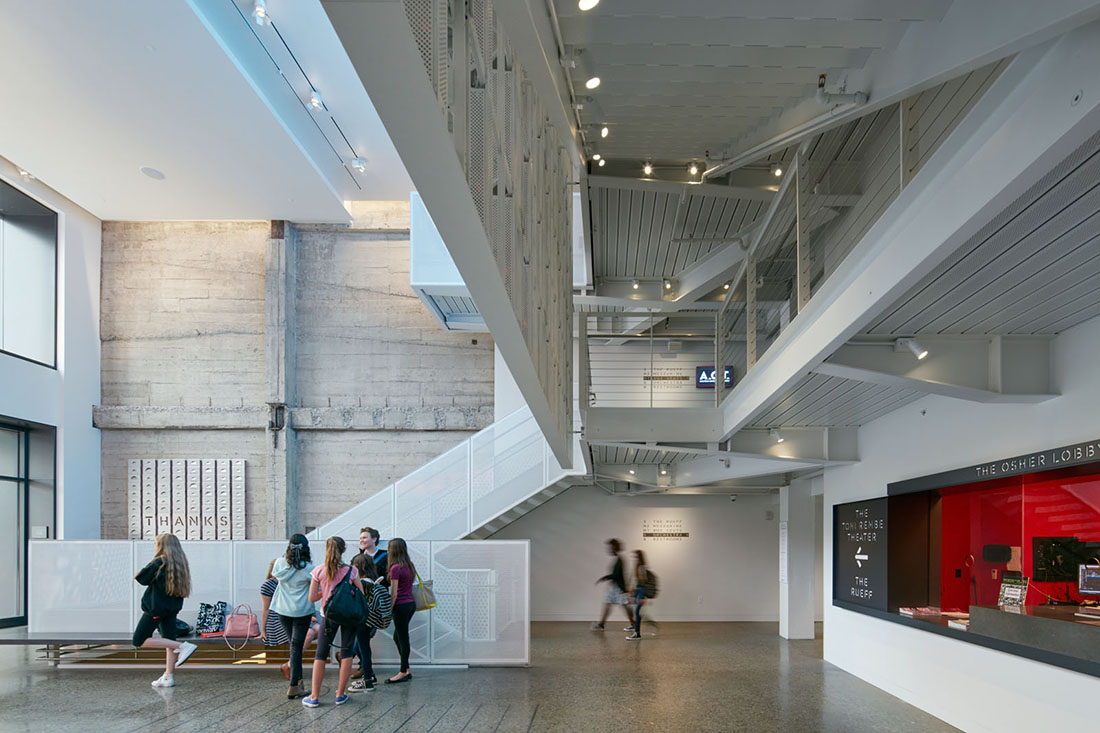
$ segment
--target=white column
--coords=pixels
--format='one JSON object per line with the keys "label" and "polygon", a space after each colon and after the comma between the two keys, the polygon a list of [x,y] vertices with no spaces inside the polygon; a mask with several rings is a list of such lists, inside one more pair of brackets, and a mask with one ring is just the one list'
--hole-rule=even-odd
{"label": "white column", "polygon": [[795,479],[789,487],[780,489],[780,620],[779,635],[788,639],[814,639],[815,569],[814,526],[815,508],[810,479]]}

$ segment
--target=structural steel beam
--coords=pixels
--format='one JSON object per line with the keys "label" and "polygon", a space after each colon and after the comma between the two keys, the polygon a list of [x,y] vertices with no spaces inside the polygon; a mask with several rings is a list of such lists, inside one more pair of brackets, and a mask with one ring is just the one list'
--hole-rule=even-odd
{"label": "structural steel beam", "polygon": [[[1011,3],[986,0],[952,3],[942,22],[914,23],[895,47],[876,51],[862,69],[848,71],[847,90],[869,92],[869,104],[838,111],[829,124],[835,126],[901,101],[907,97],[995,61],[1051,40],[1062,34],[1100,18],[1100,3],[1095,0],[1051,0],[1044,2]],[[820,116],[826,109],[811,98],[785,111],[776,119],[733,142],[721,157],[730,159],[752,149],[756,159],[790,146],[794,141],[787,133]]]}
{"label": "structural steel beam", "polygon": [[713,440],[715,435],[721,428],[721,412],[716,408],[589,408],[585,423],[585,439],[589,441],[609,440],[620,441],[640,441],[670,439],[689,441],[702,441]]}
{"label": "structural steel beam", "polygon": [[723,405],[724,423],[720,436],[728,436],[745,426],[775,398],[798,382],[880,313],[1069,155],[1100,127],[1100,76],[1094,72],[1100,65],[1100,28],[1095,24],[1074,31],[1050,44],[1019,54],[952,134],[851,252],[843,266],[824,283],[801,314],[782,332],[757,365],[735,387]]}
{"label": "structural steel beam", "polygon": [[928,349],[928,357],[917,360],[908,350],[897,352],[892,343],[858,341],[841,346],[828,360],[814,368],[816,373],[883,385],[902,387],[927,393],[984,403],[1037,403],[1057,397],[1050,384],[1050,337],[937,338],[920,336],[921,347]]}

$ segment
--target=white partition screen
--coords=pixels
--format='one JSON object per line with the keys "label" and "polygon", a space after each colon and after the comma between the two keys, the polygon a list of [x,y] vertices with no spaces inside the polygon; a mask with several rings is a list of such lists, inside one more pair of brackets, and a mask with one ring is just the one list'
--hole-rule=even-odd
{"label": "white partition screen", "polygon": [[[526,540],[488,541],[467,540],[454,542],[409,541],[410,555],[423,580],[433,580],[439,605],[436,609],[415,614],[411,626],[412,664],[451,663],[506,665],[529,663],[529,544]],[[101,638],[106,633],[127,639],[141,613],[140,602],[144,589],[132,577],[153,557],[152,541],[66,541],[44,540],[30,542],[29,631],[34,634],[60,634]],[[199,602],[225,601],[230,607],[247,602],[258,616],[261,608],[259,590],[271,560],[286,551],[284,541],[183,541],[192,574],[192,594],[185,602],[179,618],[194,625]],[[373,643],[374,657],[380,664],[398,661],[391,628],[378,634]],[[323,543],[311,542],[315,562],[323,557]],[[344,559],[349,559],[354,549],[351,545]]]}

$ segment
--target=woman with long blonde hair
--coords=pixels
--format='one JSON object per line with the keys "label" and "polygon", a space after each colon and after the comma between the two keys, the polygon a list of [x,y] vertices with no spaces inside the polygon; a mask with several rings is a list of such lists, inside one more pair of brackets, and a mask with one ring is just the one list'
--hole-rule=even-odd
{"label": "woman with long blonde hair", "polygon": [[[197,647],[192,643],[176,641],[176,618],[185,598],[191,594],[191,581],[188,561],[176,536],[168,532],[156,536],[154,558],[135,576],[135,580],[147,588],[142,598],[141,607],[143,613],[133,634],[132,642],[135,647],[146,648],[164,648],[166,652],[166,668],[161,677],[151,683],[155,687],[174,687],[174,669],[185,662]],[[159,628],[160,638],[152,637],[153,631]]]}
{"label": "woman with long blonde hair", "polygon": [[[341,658],[335,704],[342,705],[348,701],[347,688],[352,669],[353,658],[351,650],[357,631],[355,624],[342,624],[325,618],[321,626],[313,668],[311,694],[301,701],[307,707],[319,707],[319,698],[331,645],[339,631]],[[356,567],[345,564],[341,558],[347,546],[342,538],[334,536],[327,539],[324,564],[315,567],[312,572],[308,599],[311,604],[321,600],[322,614],[336,586],[347,578],[348,582],[358,586],[360,591],[364,591]]]}

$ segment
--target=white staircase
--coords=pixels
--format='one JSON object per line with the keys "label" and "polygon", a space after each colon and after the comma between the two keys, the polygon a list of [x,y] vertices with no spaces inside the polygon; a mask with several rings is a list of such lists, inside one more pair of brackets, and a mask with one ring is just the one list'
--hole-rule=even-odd
{"label": "white staircase", "polygon": [[370,526],[378,530],[383,538],[401,537],[408,541],[436,540],[483,539],[574,485],[584,482],[584,464],[579,441],[574,442],[573,469],[563,469],[555,459],[528,408],[524,407],[499,420],[418,469],[309,533],[310,540],[340,536],[355,543],[361,526]]}

